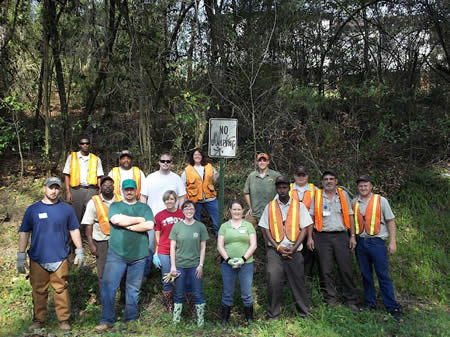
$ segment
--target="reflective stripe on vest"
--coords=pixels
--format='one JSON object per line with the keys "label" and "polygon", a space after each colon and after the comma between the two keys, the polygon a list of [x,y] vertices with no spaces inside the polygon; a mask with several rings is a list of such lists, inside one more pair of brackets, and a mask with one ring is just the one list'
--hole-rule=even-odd
{"label": "reflective stripe on vest", "polygon": [[[120,183],[120,174],[119,167],[114,167],[112,170],[112,178],[114,181],[114,191],[116,199],[116,201],[122,201],[120,191],[121,190]],[[137,187],[136,194],[136,198],[138,201],[140,197],[141,187],[141,179],[140,169],[137,167],[133,166],[132,168],[133,172],[133,180],[135,180]]]}
{"label": "reflective stripe on vest", "polygon": [[[359,203],[357,199],[354,204],[354,212],[355,226],[356,234],[362,233],[364,229],[366,233],[370,235],[374,235],[378,234],[380,230],[381,220],[381,195],[373,194],[367,205],[365,213],[365,222],[360,210]],[[370,221],[366,220],[370,219]]]}
{"label": "reflective stripe on vest", "polygon": [[212,165],[208,163],[204,167],[204,176],[202,181],[200,176],[193,166],[189,165],[185,168],[186,176],[186,195],[189,200],[196,202],[203,199],[203,193],[205,194],[205,198],[215,198],[217,194],[214,187],[214,179],[213,175],[214,171]]}
{"label": "reflective stripe on vest", "polygon": [[283,220],[281,211],[279,206],[277,200],[274,200],[269,203],[269,226],[271,234],[273,239],[278,243],[282,241],[284,237],[284,233],[286,231],[286,237],[291,241],[295,242],[300,234],[299,224],[300,225],[299,205],[299,201],[291,198],[291,204],[288,211],[285,223],[285,231],[284,231],[283,226]]}
{"label": "reflective stripe on vest", "polygon": [[[315,185],[313,184],[309,184],[309,186],[310,190],[306,190],[303,195],[303,199],[301,201],[306,207],[308,211],[309,211],[315,192]],[[294,184],[292,182],[290,185],[290,189],[289,194],[293,199],[298,200],[299,200],[298,193],[298,191],[293,189]]]}
{"label": "reflective stripe on vest", "polygon": [[[315,227],[318,232],[322,231],[323,221],[323,202],[322,198],[323,194],[323,190],[319,189],[316,193],[314,213],[315,221]],[[350,227],[349,214],[349,210],[346,199],[343,192],[342,188],[337,187],[338,192],[342,210],[343,222],[344,222],[345,228],[349,229]]]}
{"label": "reflective stripe on vest", "polygon": [[[78,159],[77,152],[72,152],[71,155],[70,171],[70,175],[69,182],[71,187],[76,187],[80,185],[80,174],[79,163]],[[91,153],[90,155],[88,172],[87,179],[87,183],[90,185],[97,185],[97,173],[98,157]]]}
{"label": "reflective stripe on vest", "polygon": [[95,201],[94,202],[95,206],[97,215],[97,219],[100,226],[101,231],[106,235],[110,235],[110,225],[108,217],[108,211],[110,209],[106,206],[98,195],[96,195],[91,198]]}

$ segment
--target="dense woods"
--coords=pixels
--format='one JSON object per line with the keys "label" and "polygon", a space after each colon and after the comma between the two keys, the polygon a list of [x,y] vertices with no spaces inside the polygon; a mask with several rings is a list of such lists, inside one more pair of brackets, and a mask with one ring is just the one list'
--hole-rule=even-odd
{"label": "dense woods", "polygon": [[170,150],[180,161],[188,150],[206,143],[209,117],[239,118],[239,157],[252,158],[257,150],[271,153],[278,170],[289,172],[300,162],[318,171],[333,166],[345,180],[352,180],[360,171],[369,172],[395,189],[410,167],[433,163],[444,163],[448,156],[450,120],[448,114],[450,83],[450,6],[447,0],[351,0],[347,1],[307,0],[250,1],[228,0],[181,1],[163,0],[44,0],[40,1],[0,0],[0,153],[19,159],[48,158],[42,168],[56,170],[76,143],[76,136],[85,132],[93,138],[94,152],[99,153],[108,168],[117,161],[117,151],[127,148],[138,154],[138,164],[148,173],[154,157],[164,150]]}

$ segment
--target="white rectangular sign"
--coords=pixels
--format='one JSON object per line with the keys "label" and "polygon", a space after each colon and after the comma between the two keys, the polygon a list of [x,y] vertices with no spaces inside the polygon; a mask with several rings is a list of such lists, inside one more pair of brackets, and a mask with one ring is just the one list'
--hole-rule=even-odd
{"label": "white rectangular sign", "polygon": [[232,158],[236,157],[237,145],[237,129],[238,123],[237,119],[215,118],[211,118],[209,121],[209,131],[208,154],[210,157],[221,158]]}

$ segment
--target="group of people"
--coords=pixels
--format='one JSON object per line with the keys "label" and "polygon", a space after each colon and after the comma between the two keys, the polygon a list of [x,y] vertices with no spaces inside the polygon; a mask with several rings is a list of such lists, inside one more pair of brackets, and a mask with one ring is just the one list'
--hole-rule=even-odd
{"label": "group of people", "polygon": [[[63,185],[58,177],[50,177],[44,182],[44,199],[28,207],[19,230],[19,251],[17,255],[17,269],[24,274],[29,266],[33,300],[33,322],[29,329],[42,328],[45,322],[49,284],[54,290],[54,301],[60,329],[70,330],[70,300],[68,294],[68,274],[69,236],[75,246],[75,264],[82,265],[85,257],[79,226],[84,226],[89,249],[96,259],[102,310],[97,332],[106,331],[114,326],[116,292],[120,288],[125,298],[124,321],[135,321],[138,317],[138,302],[141,285],[153,265],[161,269],[163,301],[175,324],[180,322],[184,302],[190,303],[199,326],[204,324],[205,301],[202,282],[208,232],[200,217],[203,207],[211,218],[220,256],[223,282],[221,324],[228,324],[233,301],[236,279],[239,279],[246,321],[253,320],[253,255],[257,247],[257,228],[261,227],[267,258],[268,319],[280,317],[282,289],[286,278],[301,317],[311,315],[304,279],[311,276],[313,260],[317,258],[320,269],[321,287],[327,304],[336,305],[337,296],[332,270],[336,261],[342,281],[344,302],[354,311],[359,311],[356,292],[352,279],[351,252],[355,249],[364,284],[365,309],[376,309],[376,296],[372,271],[375,267],[384,306],[395,318],[400,319],[399,306],[395,299],[392,283],[389,276],[385,240],[390,236],[388,249],[391,254],[396,250],[396,230],[394,216],[386,199],[372,192],[373,185],[369,176],[358,177],[358,197],[351,201],[346,191],[339,187],[336,173],[327,169],[322,175],[322,190],[309,183],[306,167],[299,166],[294,173],[295,182],[291,184],[289,178],[269,169],[269,155],[260,152],[256,159],[257,169],[248,176],[244,188],[244,198],[249,210],[244,215],[244,204],[234,199],[229,208],[231,218],[219,227],[217,194],[214,185],[219,175],[200,149],[194,149],[189,156],[188,163],[181,177],[170,170],[172,158],[167,152],[159,156],[159,170],[146,177],[138,167],[132,165],[132,154],[126,149],[119,154],[119,165],[104,175],[100,158],[91,153],[89,137],[83,136],[79,139],[79,151],[70,154],[63,169],[67,204],[58,199]],[[31,240],[28,267],[26,252],[30,236]]]}

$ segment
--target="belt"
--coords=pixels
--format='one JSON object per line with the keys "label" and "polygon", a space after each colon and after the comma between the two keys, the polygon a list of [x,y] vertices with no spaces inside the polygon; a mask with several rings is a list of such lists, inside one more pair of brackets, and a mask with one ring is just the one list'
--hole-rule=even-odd
{"label": "belt", "polygon": [[320,232],[315,229],[314,228],[314,232],[318,233],[331,234],[345,233],[347,232],[346,230],[342,231],[322,231]]}
{"label": "belt", "polygon": [[374,237],[366,238],[358,236],[357,235],[357,239],[360,240],[381,240],[385,241],[381,238],[379,237]]}
{"label": "belt", "polygon": [[81,186],[71,187],[73,189],[98,189],[98,186],[96,185],[91,185],[85,186],[79,185]]}

